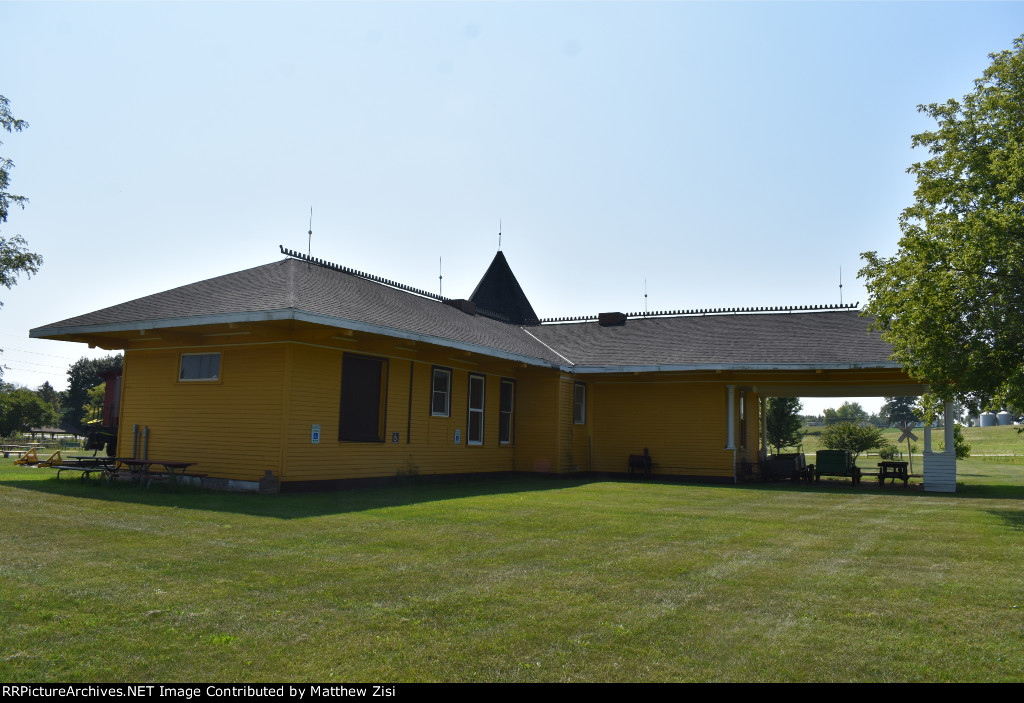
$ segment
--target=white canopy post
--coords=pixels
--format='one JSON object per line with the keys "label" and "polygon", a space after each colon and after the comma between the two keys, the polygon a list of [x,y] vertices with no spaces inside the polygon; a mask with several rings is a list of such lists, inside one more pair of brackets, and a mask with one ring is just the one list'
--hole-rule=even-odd
{"label": "white canopy post", "polygon": [[954,441],[954,407],[951,402],[947,402],[944,407],[944,436],[945,442],[944,451],[938,453],[929,451],[925,451],[923,474],[925,491],[936,492],[956,492],[956,459]]}

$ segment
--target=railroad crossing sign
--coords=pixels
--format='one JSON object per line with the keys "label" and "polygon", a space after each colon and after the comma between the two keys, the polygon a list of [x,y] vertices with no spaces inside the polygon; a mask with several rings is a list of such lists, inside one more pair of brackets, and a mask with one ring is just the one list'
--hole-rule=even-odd
{"label": "railroad crossing sign", "polygon": [[912,433],[913,423],[905,422],[907,423],[900,423],[896,425],[902,432],[901,436],[898,438],[897,443],[907,440],[917,441],[918,437]]}

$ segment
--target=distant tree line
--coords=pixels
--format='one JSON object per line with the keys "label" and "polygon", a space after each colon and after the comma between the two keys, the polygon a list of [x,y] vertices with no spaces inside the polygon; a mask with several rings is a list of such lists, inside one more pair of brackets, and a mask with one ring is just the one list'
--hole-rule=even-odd
{"label": "distant tree line", "polygon": [[878,412],[870,414],[858,403],[846,401],[838,408],[828,408],[820,415],[800,415],[804,423],[814,423],[830,426],[841,423],[868,424],[883,428],[907,422],[914,423],[922,421],[923,417],[919,407],[919,396],[906,396],[904,397],[885,397],[885,402]]}
{"label": "distant tree line", "polygon": [[98,419],[102,409],[104,384],[100,374],[122,366],[124,356],[117,354],[95,359],[83,358],[72,364],[67,371],[68,389],[58,393],[48,381],[35,389],[28,388],[0,381],[0,436],[7,437],[33,428],[57,427],[77,433],[83,432],[89,422]]}

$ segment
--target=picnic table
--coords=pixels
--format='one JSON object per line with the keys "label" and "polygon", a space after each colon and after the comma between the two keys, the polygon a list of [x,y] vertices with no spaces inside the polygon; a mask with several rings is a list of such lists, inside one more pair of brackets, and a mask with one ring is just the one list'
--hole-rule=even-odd
{"label": "picnic table", "polygon": [[109,479],[117,473],[115,458],[104,456],[88,456],[76,455],[64,458],[64,462],[57,466],[51,467],[57,469],[57,476],[58,480],[62,471],[80,471],[82,481],[93,473],[101,473]]}
{"label": "picnic table", "polygon": [[[187,475],[201,477],[206,474],[186,474],[188,468],[197,464],[197,462],[191,461],[156,459],[147,459],[132,457],[115,457],[116,465],[127,467],[136,483],[146,479],[147,489],[153,480],[161,480],[169,478],[174,481]],[[156,469],[161,466],[162,470]]]}
{"label": "picnic table", "polygon": [[0,444],[0,452],[2,452],[4,458],[8,458],[13,453],[18,454],[18,458],[20,458],[21,454],[28,452],[30,448],[26,445],[6,444]]}
{"label": "picnic table", "polygon": [[878,476],[879,486],[883,485],[886,478],[891,479],[893,483],[900,478],[903,482],[905,487],[908,483],[908,466],[909,462],[901,461],[883,461],[878,463]]}

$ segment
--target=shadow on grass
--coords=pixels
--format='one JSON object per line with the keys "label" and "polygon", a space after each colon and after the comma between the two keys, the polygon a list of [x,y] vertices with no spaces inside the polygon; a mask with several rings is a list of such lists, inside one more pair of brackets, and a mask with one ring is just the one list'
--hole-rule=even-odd
{"label": "shadow on grass", "polygon": [[910,498],[981,499],[1024,499],[1024,485],[1016,484],[958,482],[956,493],[925,492],[919,475],[904,488],[902,482],[892,483],[888,482],[881,487],[876,481],[864,479],[858,486],[853,486],[849,480],[835,479],[812,483],[783,481],[753,482],[736,485],[738,489],[766,491],[786,491],[806,493],[826,493],[835,494],[904,496]]}
{"label": "shadow on grass", "polygon": [[35,479],[18,478],[0,481],[0,485],[50,494],[112,502],[226,512],[288,520],[399,507],[409,505],[490,495],[556,490],[592,482],[581,478],[555,478],[524,475],[498,478],[477,477],[433,482],[412,479],[383,487],[364,487],[348,490],[267,494],[219,492],[188,486],[160,484],[147,489],[140,486],[121,482],[107,483],[101,479],[58,479],[54,476]]}
{"label": "shadow on grass", "polygon": [[[604,482],[645,484],[683,488],[696,485],[713,486],[728,490],[859,495],[882,495],[911,498],[982,499],[1024,499],[1024,485],[986,483],[959,485],[956,493],[925,493],[921,482],[912,482],[907,488],[898,482],[880,486],[874,481],[864,481],[856,487],[847,480],[825,480],[815,483],[782,481],[740,483],[685,481],[660,478],[644,479],[574,476],[549,476],[525,474],[516,476],[451,478],[440,482],[407,477],[392,485],[337,490],[275,494],[231,493],[171,484],[155,484],[149,490],[137,485],[118,482],[109,484],[98,478],[82,480],[43,475],[37,477],[19,476],[0,481],[0,485],[50,494],[110,502],[226,512],[286,520],[375,510],[482,496],[557,490]],[[997,514],[1019,527],[1022,520],[1018,513],[1004,511]]]}
{"label": "shadow on grass", "polygon": [[1017,530],[1024,531],[1024,510],[1013,511],[1009,510],[992,510],[987,512],[989,512],[1002,520],[1009,526]]}

